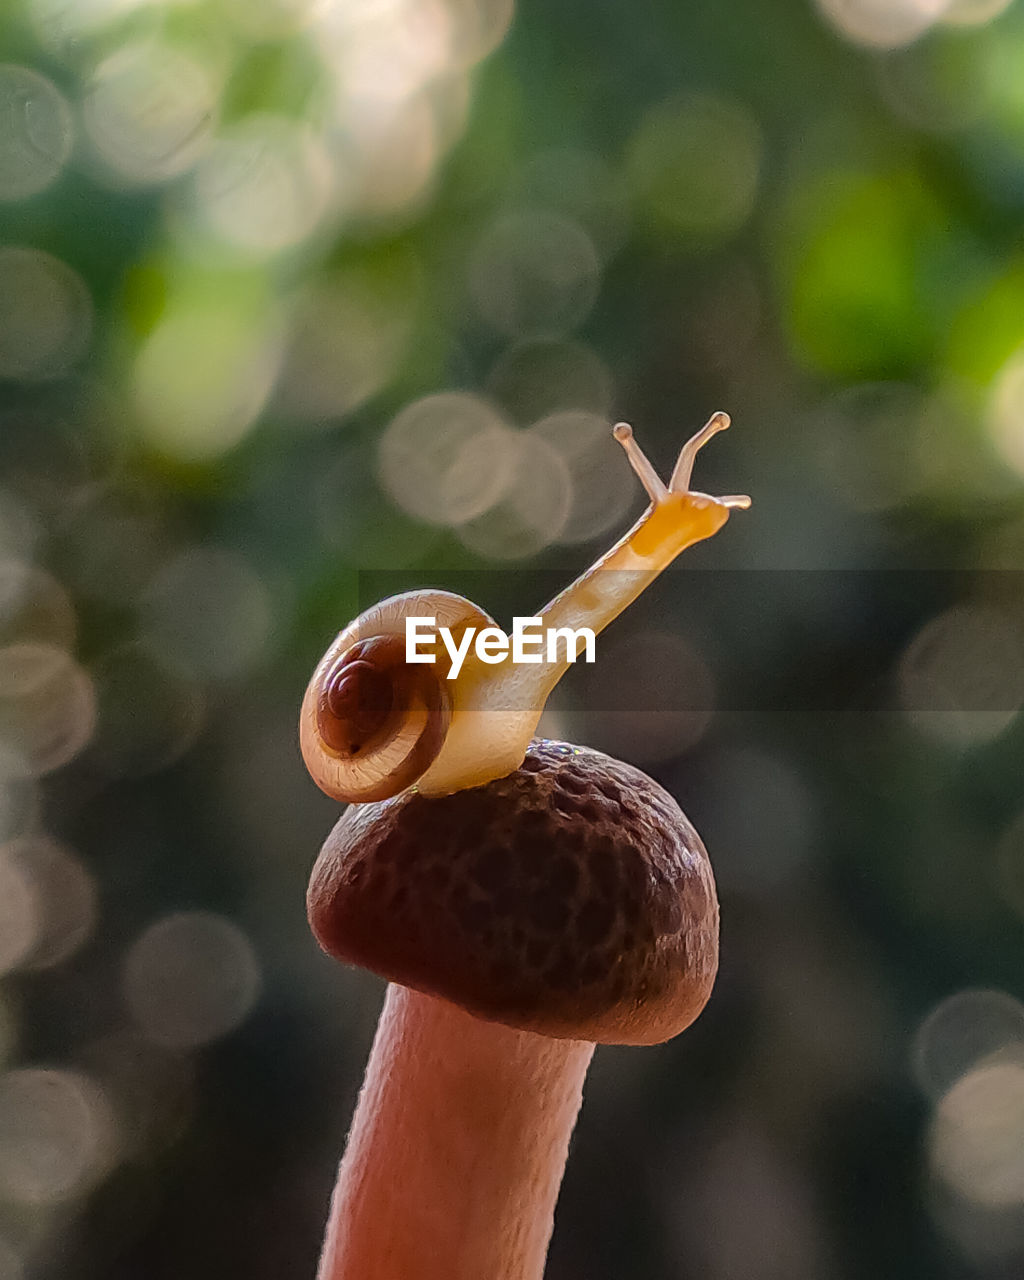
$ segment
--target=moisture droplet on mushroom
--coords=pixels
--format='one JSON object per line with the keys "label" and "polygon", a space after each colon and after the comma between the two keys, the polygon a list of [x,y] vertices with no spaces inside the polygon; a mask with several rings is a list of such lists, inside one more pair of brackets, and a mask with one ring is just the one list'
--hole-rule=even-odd
{"label": "moisture droplet on mushroom", "polygon": [[[350,806],[330,834],[312,871],[307,904],[312,931],[329,955],[371,969],[390,983],[332,1202],[319,1280],[538,1280],[543,1271],[555,1205],[594,1043],[655,1044],[678,1034],[697,1017],[709,997],[718,963],[718,905],[710,864],[699,836],[669,794],[639,770],[592,750],[533,738],[545,701],[570,662],[490,665],[471,654],[453,681],[443,664],[405,664],[405,617],[433,616],[457,638],[465,628],[495,625],[479,607],[447,592],[427,591],[398,596],[369,609],[339,635],[315,671],[303,703],[299,732],[304,760],[320,788]],[[646,512],[622,540],[542,611],[543,626],[603,629],[685,548],[716,533],[749,497],[711,497],[688,489],[695,454],[730,419],[719,412],[684,447],[666,487],[622,423],[614,429],[651,500]]]}

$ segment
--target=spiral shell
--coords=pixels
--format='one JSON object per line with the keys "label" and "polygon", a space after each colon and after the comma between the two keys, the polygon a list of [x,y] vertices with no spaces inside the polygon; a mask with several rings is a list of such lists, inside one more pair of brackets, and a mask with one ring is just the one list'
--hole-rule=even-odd
{"label": "spiral shell", "polygon": [[488,615],[464,598],[441,591],[420,591],[393,597],[371,608],[339,634],[318,665],[305,694],[300,719],[300,745],[306,766],[318,787],[333,798],[346,803],[378,802],[400,793],[420,779],[441,752],[451,719],[454,694],[443,663],[409,665],[405,660],[405,618],[430,617],[456,634],[462,627],[494,625]]}

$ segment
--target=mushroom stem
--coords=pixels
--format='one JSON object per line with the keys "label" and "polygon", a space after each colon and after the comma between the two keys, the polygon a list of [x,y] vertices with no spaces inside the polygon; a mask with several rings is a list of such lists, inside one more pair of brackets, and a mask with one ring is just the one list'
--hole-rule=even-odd
{"label": "mushroom stem", "polygon": [[583,1081],[595,1046],[590,1042],[550,1038],[483,1021],[444,1001],[392,984],[388,991],[333,1197],[318,1280],[538,1280],[542,1275],[570,1138],[581,1102]]}

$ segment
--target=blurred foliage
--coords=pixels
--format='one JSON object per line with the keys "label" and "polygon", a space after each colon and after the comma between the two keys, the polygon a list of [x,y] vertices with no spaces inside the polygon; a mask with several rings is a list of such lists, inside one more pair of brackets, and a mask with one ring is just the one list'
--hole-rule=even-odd
{"label": "blurred foliage", "polygon": [[623,531],[641,501],[606,429],[627,416],[660,469],[712,409],[727,408],[737,425],[698,461],[698,486],[755,497],[716,540],[695,549],[606,638],[593,672],[576,672],[545,726],[636,760],[675,793],[706,839],[721,883],[724,961],[715,997],[695,1028],[658,1050],[599,1049],[558,1214],[551,1280],[1016,1277],[1024,1264],[1024,723],[1024,266],[1024,9],[1005,0],[744,0],[725,6],[460,0],[9,0],[0,21],[0,974],[0,1278],[312,1276],[332,1180],[379,1006],[380,984],[320,957],[304,925],[304,877],[337,811],[307,780],[294,743],[296,713],[308,675],[335,632],[381,591],[467,582],[499,620],[532,606],[540,579],[565,583]]}

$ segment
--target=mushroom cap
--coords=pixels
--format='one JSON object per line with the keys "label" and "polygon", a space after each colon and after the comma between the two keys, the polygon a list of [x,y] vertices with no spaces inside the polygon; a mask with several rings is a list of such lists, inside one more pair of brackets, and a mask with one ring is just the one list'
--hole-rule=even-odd
{"label": "mushroom cap", "polygon": [[391,981],[449,1001],[481,1018],[549,1036],[612,1043],[658,1043],[672,1037],[696,1019],[710,995],[718,964],[718,904],[711,867],[701,839],[670,794],[642,772],[597,751],[546,740],[533,741],[519,770],[482,786],[430,799],[411,790],[384,801],[350,806],[327,838],[312,873],[307,900],[310,925],[322,948],[336,958],[371,970]]}

